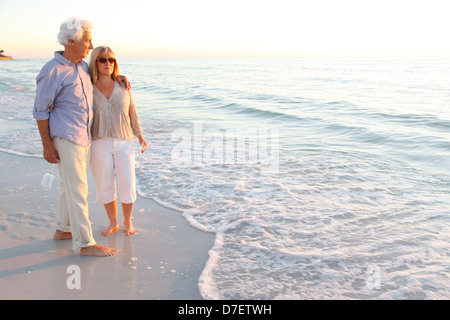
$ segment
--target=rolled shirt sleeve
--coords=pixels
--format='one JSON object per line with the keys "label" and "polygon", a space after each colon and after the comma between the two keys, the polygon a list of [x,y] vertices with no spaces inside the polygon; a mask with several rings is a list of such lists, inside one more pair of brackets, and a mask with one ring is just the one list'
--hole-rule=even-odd
{"label": "rolled shirt sleeve", "polygon": [[37,86],[36,89],[36,95],[33,112],[33,115],[36,120],[48,120],[50,116],[50,112],[49,108],[53,103],[57,95],[60,90],[60,86],[58,84],[56,80],[55,74],[56,74],[55,70],[50,68],[48,63],[44,67],[39,74],[36,79]]}

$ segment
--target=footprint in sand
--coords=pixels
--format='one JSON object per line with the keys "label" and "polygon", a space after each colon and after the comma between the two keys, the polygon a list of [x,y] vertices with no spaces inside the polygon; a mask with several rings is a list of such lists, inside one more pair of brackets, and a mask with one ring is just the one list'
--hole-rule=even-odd
{"label": "footprint in sand", "polygon": [[25,212],[17,212],[15,213],[9,213],[7,216],[7,221],[17,223],[25,224],[27,225],[39,227],[46,226],[50,223],[48,219],[37,216],[31,215],[29,213]]}

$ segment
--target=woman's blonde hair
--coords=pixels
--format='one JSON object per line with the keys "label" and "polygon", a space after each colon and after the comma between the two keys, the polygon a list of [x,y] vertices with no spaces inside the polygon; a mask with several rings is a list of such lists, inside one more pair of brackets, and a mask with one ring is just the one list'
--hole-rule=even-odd
{"label": "woman's blonde hair", "polygon": [[[94,84],[97,82],[99,76],[99,72],[97,66],[97,62],[99,55],[103,54],[105,53],[110,55],[108,56],[115,58],[115,55],[111,48],[110,48],[106,46],[99,46],[94,49],[91,54],[89,65],[89,72],[91,76],[91,79]],[[118,81],[119,69],[119,67],[117,61],[114,64],[114,69],[112,75],[111,73],[111,77],[114,81]]]}

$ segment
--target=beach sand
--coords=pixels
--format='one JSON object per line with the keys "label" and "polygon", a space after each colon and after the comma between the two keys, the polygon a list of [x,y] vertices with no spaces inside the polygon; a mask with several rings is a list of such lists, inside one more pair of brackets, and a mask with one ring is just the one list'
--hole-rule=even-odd
{"label": "beach sand", "polygon": [[[56,222],[57,199],[59,190],[59,180],[55,181],[55,187],[51,190],[45,190],[40,186],[44,174],[50,171],[51,166],[43,159],[18,156],[0,152],[0,299],[56,299],[60,300],[73,299],[134,299],[191,300],[202,299],[198,290],[198,279],[208,259],[208,251],[212,248],[215,236],[192,228],[179,213],[160,206],[151,200],[139,197],[135,204],[133,223],[138,233],[132,236],[124,236],[121,230],[107,238],[100,235],[100,231],[106,226],[108,221],[102,205],[95,203],[95,189],[89,172],[89,199],[90,217],[95,238],[99,245],[121,249],[118,255],[105,258],[85,257],[73,250],[71,240],[57,241],[53,240]],[[68,268],[73,265],[78,266],[81,289],[68,289],[67,279],[73,279],[75,274]],[[122,212],[119,204],[119,222],[122,218]]]}

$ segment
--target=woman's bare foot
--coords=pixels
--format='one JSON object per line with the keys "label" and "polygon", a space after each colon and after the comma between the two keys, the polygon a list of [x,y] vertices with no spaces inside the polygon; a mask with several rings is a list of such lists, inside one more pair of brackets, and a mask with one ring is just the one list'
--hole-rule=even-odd
{"label": "woman's bare foot", "polygon": [[54,235],[54,240],[68,240],[72,239],[72,235],[71,232],[65,232],[58,230],[57,229]]}
{"label": "woman's bare foot", "polygon": [[131,220],[130,222],[124,221],[125,230],[122,232],[127,236],[132,235],[136,233],[136,230],[134,228],[132,222],[131,224]]}
{"label": "woman's bare foot", "polygon": [[120,250],[104,247],[103,247],[96,245],[92,245],[94,246],[85,247],[80,249],[80,254],[84,256],[85,256],[106,257],[116,255],[119,251]]}
{"label": "woman's bare foot", "polygon": [[106,237],[117,231],[119,228],[120,227],[116,224],[117,225],[110,225],[102,231],[101,230],[101,235],[102,235]]}

